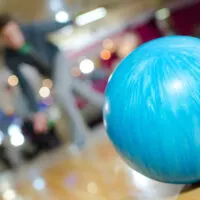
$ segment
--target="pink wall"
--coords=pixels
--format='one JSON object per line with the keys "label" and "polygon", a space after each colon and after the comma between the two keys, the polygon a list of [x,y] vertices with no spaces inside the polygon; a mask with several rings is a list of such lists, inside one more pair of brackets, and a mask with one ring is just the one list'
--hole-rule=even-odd
{"label": "pink wall", "polygon": [[[175,30],[176,33],[182,35],[194,35],[195,29],[198,25],[200,31],[200,1],[192,5],[186,7],[182,7],[181,9],[176,10],[172,12],[171,19],[173,23]],[[161,36],[161,34],[157,28],[154,21],[153,16],[149,21],[136,27],[134,27],[128,29],[134,31],[140,35],[143,42],[146,42],[150,40],[154,39]],[[200,36],[200,32],[199,30],[199,34]]]}
{"label": "pink wall", "polygon": [[200,25],[200,2],[199,2],[195,4],[181,9],[181,10],[176,11],[172,13],[172,18],[177,34],[186,35],[193,35],[194,33],[194,29],[196,25]]}

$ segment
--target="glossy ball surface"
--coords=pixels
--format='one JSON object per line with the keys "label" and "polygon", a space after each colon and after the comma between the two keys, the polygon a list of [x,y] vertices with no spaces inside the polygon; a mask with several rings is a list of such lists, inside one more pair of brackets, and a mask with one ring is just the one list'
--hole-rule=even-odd
{"label": "glossy ball surface", "polygon": [[154,40],[140,46],[122,61],[111,76],[105,94],[105,100],[103,112],[104,118],[104,122],[109,137],[119,153],[135,170],[149,177],[163,182],[176,183],[191,183],[200,180],[200,40],[196,38],[185,36],[169,36]]}

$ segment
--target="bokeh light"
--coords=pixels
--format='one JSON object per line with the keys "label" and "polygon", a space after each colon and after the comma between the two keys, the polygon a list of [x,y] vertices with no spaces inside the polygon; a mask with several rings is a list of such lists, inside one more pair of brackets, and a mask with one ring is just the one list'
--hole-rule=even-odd
{"label": "bokeh light", "polygon": [[17,86],[19,81],[17,76],[13,75],[12,75],[8,77],[8,84],[13,87]]}
{"label": "bokeh light", "polygon": [[81,72],[84,74],[88,74],[92,72],[93,71],[95,67],[94,66],[94,62],[92,60],[88,59],[83,59],[85,60],[82,60],[79,67]]}
{"label": "bokeh light", "polygon": [[2,195],[3,199],[4,200],[12,200],[17,199],[17,195],[15,191],[12,189],[6,189],[8,190],[4,191]]}
{"label": "bokeh light", "polygon": [[13,146],[18,147],[24,144],[25,140],[24,136],[23,135],[19,126],[15,124],[11,124],[8,128],[8,134],[10,137],[10,142]]}
{"label": "bokeh light", "polygon": [[64,23],[68,21],[69,19],[69,14],[65,11],[61,11],[63,10],[59,11],[58,11],[55,16],[55,20],[60,23]]}
{"label": "bokeh light", "polygon": [[52,80],[48,79],[44,79],[42,83],[43,86],[46,87],[50,88],[50,90],[53,86],[53,84]]}
{"label": "bokeh light", "polygon": [[49,97],[50,93],[50,89],[48,87],[44,86],[40,88],[39,93],[42,98],[46,98]]}
{"label": "bokeh light", "polygon": [[105,49],[101,51],[100,55],[101,59],[105,60],[109,60],[111,57],[111,52],[108,50]]}
{"label": "bokeh light", "polygon": [[46,186],[45,180],[41,177],[37,177],[33,182],[32,184],[34,188],[35,189],[39,191],[43,190]]}
{"label": "bokeh light", "polygon": [[2,131],[0,129],[0,146],[2,144],[4,139],[4,135]]}

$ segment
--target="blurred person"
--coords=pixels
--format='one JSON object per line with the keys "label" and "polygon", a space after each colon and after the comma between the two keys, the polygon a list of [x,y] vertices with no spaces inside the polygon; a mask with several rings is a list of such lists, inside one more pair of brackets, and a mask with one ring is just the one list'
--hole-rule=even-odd
{"label": "blurred person", "polygon": [[[49,34],[67,25],[72,23],[71,21],[66,23],[48,22],[36,22],[29,24],[21,24],[15,20],[12,16],[5,14],[0,16],[0,33],[5,44],[4,53],[4,57],[6,65],[18,78],[20,87],[25,98],[29,106],[29,116],[33,121],[33,125],[34,131],[39,133],[46,132],[48,128],[46,115],[38,109],[36,96],[34,91],[29,82],[23,74],[20,69],[22,62],[30,65],[37,69],[41,75],[54,79],[56,96],[61,105],[70,116],[75,130],[75,140],[80,138],[86,134],[86,126],[75,103],[75,99],[73,95],[73,90],[75,90],[88,100],[98,106],[101,107],[103,103],[103,96],[96,92],[89,86],[77,80],[73,80],[71,77],[67,67],[66,59],[56,46],[49,42],[47,38]],[[29,52],[27,54],[27,47]]]}
{"label": "blurred person", "polygon": [[[21,25],[14,19],[9,15],[5,14],[0,16],[0,32],[3,39],[4,45],[5,43],[4,54],[5,64],[11,71],[14,74],[18,77],[20,86],[22,90],[23,94],[26,98],[29,105],[30,112],[31,112],[34,123],[34,127],[36,132],[45,132],[47,128],[47,123],[46,116],[38,110],[36,96],[34,91],[28,80],[24,76],[20,70],[21,64],[25,63],[30,65],[36,68],[42,75],[47,77],[50,76],[52,68],[49,68],[48,65],[51,65],[53,57],[52,55],[57,51],[56,47],[55,47],[46,41],[45,36],[46,33],[56,30],[64,26],[66,24],[49,23],[43,24],[33,23],[29,25]],[[24,54],[20,51],[24,46],[28,42],[32,47],[36,56],[36,50],[40,59],[38,62],[38,58],[34,58],[29,54]]]}
{"label": "blurred person", "polygon": [[21,151],[22,153],[23,158],[27,160],[30,160],[34,158],[40,154],[41,152],[48,151],[60,146],[61,142],[60,141],[56,136],[55,131],[56,133],[55,127],[54,125],[50,126],[47,134],[39,134],[36,136],[35,137],[35,132],[33,124],[31,120],[25,120],[27,121],[23,124],[22,129],[23,134],[24,134],[32,146],[32,148],[26,148]]}
{"label": "blurred person", "polygon": [[0,147],[0,159],[3,163],[6,168],[7,169],[11,169],[15,167],[15,165],[8,156],[7,149],[4,144],[1,144]]}

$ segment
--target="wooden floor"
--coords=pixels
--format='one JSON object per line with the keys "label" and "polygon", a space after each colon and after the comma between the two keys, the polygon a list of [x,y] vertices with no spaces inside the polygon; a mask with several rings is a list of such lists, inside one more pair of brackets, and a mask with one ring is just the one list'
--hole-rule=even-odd
{"label": "wooden floor", "polygon": [[192,186],[172,185],[155,182],[139,174],[128,167],[117,154],[107,138],[102,128],[100,128],[97,134],[92,137],[84,149],[80,150],[73,146],[69,148],[64,147],[56,152],[46,155],[44,155],[37,161],[21,168],[17,173],[7,174],[1,177],[0,186],[1,195],[0,199],[5,200],[38,200],[42,199],[53,200],[175,200],[200,200],[200,188],[197,184]]}

